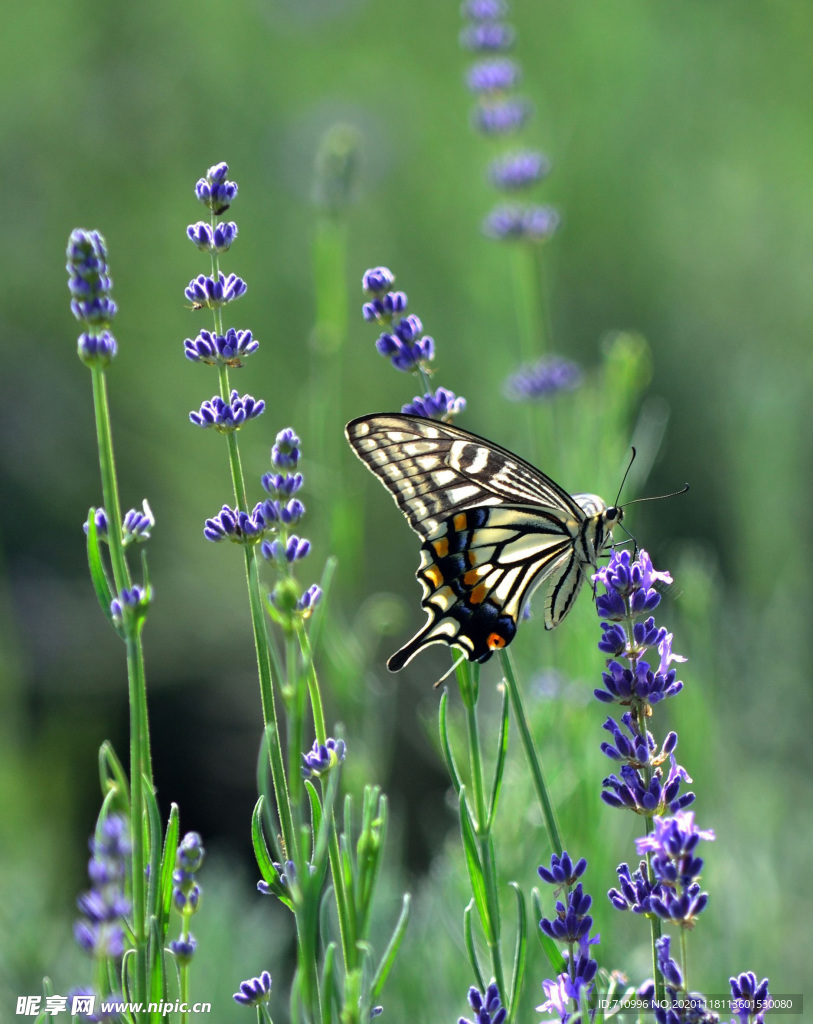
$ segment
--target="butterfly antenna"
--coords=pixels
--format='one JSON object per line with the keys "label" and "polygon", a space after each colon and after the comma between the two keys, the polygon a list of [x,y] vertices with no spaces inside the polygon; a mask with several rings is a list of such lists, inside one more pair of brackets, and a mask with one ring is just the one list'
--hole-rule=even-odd
{"label": "butterfly antenna", "polygon": [[465,655],[461,655],[444,674],[433,684],[433,688],[438,688],[458,667],[465,659]]}
{"label": "butterfly antenna", "polygon": [[631,456],[620,485],[615,503],[615,507],[618,507],[618,501],[631,468],[636,457],[636,448],[631,445]]}
{"label": "butterfly antenna", "polygon": [[626,503],[620,507],[624,508],[631,504],[646,501],[655,500],[659,500],[683,494],[689,491],[690,486],[687,482],[682,489],[662,495],[634,499]]}
{"label": "butterfly antenna", "polygon": [[[625,526],[622,522],[615,524],[626,533],[633,543],[633,561],[637,558],[638,548],[637,540]],[[627,544],[626,541],[621,543]]]}

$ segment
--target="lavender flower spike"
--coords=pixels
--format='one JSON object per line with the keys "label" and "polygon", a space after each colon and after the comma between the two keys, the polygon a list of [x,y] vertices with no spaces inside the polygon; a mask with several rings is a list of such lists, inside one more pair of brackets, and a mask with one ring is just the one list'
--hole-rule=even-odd
{"label": "lavender flower spike", "polygon": [[260,976],[249,979],[240,983],[240,991],[233,995],[234,1000],[242,1005],[249,1006],[256,1006],[269,1001],[272,985],[272,981],[269,971],[264,971]]}
{"label": "lavender flower spike", "polygon": [[[475,1012],[476,1024],[502,1024],[507,1014],[506,1009],[502,1006],[498,988],[496,983],[492,981],[483,993],[473,986],[469,989],[468,998],[469,1004]],[[461,1017],[457,1024],[474,1024],[467,1018]]]}

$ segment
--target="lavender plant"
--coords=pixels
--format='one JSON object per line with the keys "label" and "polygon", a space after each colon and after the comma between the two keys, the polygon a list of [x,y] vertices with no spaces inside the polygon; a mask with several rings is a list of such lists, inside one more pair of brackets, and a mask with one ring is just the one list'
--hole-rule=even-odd
{"label": "lavender plant", "polygon": [[[249,507],[236,433],[265,410],[265,403],[231,389],[228,371],[240,368],[239,339],[243,338],[242,355],[257,351],[250,332],[225,328],[224,309],[246,291],[246,284],[234,274],[225,277],[219,266],[220,255],[237,236],[236,225],[216,222],[237,196],[237,185],[229,181],[226,164],[214,165],[196,187],[197,198],[210,210],[210,220],[190,226],[187,233],[197,247],[210,253],[211,273],[194,278],[185,292],[195,307],[212,310],[214,330],[184,343],[190,360],[217,366],[219,394],[189,416],[198,427],[212,427],[226,436],[234,502],[206,521],[203,535],[212,542],[230,541],[243,547],[265,727],[264,739],[272,790],[259,796],[252,822],[252,837],[261,879],[257,887],[262,894],[275,897],[292,912],[296,929],[297,969],[291,991],[291,1018],[319,1024],[341,1017],[343,1024],[365,1021],[378,1012],[376,1001],[392,965],[406,927],[410,900],[404,897],[401,915],[385,952],[375,964],[370,939],[373,899],[382,857],[387,817],[387,799],[372,785],[364,790],[359,836],[354,840],[353,800],[346,795],[341,832],[335,814],[341,764],[346,754],[344,739],[327,736],[321,689],[315,663],[313,615],[322,602],[323,588],[314,583],[303,589],[295,570],[312,548],[298,530],[306,509],[299,496],[305,481],[300,469],[301,441],[290,427],[279,432],[271,451],[271,471],[260,479],[266,498]],[[271,975],[267,971],[241,984],[236,1002],[256,1006],[260,1020],[270,1020]],[[335,938],[321,917],[328,869],[339,937]],[[263,597],[259,555],[273,571],[273,586]],[[305,736],[310,719],[316,737],[307,752]],[[277,637],[268,633],[265,612],[277,628]]]}
{"label": "lavender plant", "polygon": [[137,1023],[147,1019],[149,1002],[165,1000],[169,991],[164,949],[168,930],[172,865],[178,838],[178,812],[173,805],[163,842],[152,777],[142,632],[153,597],[143,551],[141,582],[135,584],[127,552],[149,540],[155,521],[147,502],[122,516],[113,445],[106,374],[117,352],[117,343],[109,328],[118,308],[113,298],[104,239],[98,232],[75,229],[70,236],[67,251],[71,310],[83,329],[78,340],[78,355],[91,373],[104,507],[90,509],[85,526],[90,574],[101,609],[126,648],[130,714],[130,783],[109,743],[103,743],[99,756],[103,800],[89,869],[93,888],[78,901],[83,914],[75,933],[80,946],[93,955],[97,964],[95,989],[81,993],[83,1012],[93,1015],[93,1000],[117,994],[133,1003],[132,1017]]}

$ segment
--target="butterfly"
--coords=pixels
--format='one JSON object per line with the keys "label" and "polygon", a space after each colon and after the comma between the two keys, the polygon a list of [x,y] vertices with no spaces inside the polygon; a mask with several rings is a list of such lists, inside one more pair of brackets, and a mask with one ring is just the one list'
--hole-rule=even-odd
{"label": "butterfly", "polygon": [[423,589],[421,604],[429,618],[415,636],[388,660],[389,671],[398,672],[424,647],[438,642],[460,649],[469,661],[484,662],[513,640],[521,616],[533,592],[545,582],[545,629],[555,628],[569,612],[584,581],[595,568],[598,555],[612,539],[612,528],[623,520],[623,508],[608,505],[595,494],[571,494],[533,466],[506,449],[458,427],[412,415],[376,414],[351,420],[345,434],[356,455],[384,484],[416,533],[422,538],[421,559],[416,575]]}

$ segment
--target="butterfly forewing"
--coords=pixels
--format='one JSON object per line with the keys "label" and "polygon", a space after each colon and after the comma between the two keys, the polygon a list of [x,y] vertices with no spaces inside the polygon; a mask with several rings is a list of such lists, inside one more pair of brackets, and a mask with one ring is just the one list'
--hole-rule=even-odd
{"label": "butterfly forewing", "polygon": [[484,661],[514,638],[519,619],[532,592],[546,582],[545,625],[549,629],[559,624],[570,609],[605,539],[604,502],[595,495],[571,496],[548,477],[512,453],[461,429],[413,416],[382,414],[353,420],[346,429],[349,442],[360,459],[382,480],[414,529],[423,539],[418,579],[423,589],[422,605],[429,617],[425,625],[387,664],[396,672],[422,648],[436,641],[459,647],[470,661]]}
{"label": "butterfly forewing", "polygon": [[429,536],[442,520],[458,511],[480,505],[497,505],[509,502],[519,502],[566,511],[577,520],[583,518],[583,512],[567,492],[522,459],[479,437],[449,425],[413,416],[381,414],[357,419],[348,424],[346,431],[349,442],[359,457],[384,483],[416,532],[423,537]]}

